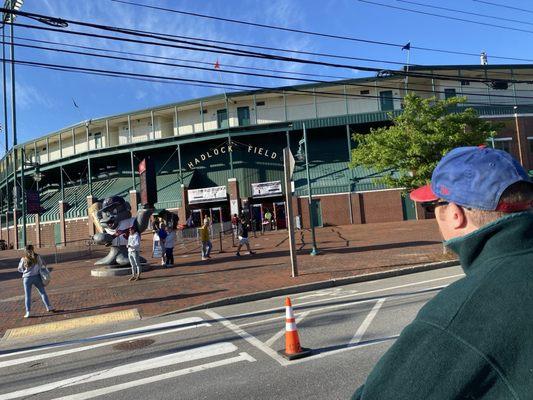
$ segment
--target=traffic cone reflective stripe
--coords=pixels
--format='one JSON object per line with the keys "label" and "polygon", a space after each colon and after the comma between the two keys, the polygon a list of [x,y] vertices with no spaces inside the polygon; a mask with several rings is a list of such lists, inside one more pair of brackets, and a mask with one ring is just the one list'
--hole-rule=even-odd
{"label": "traffic cone reflective stripe", "polygon": [[285,351],[280,353],[289,359],[301,358],[306,356],[310,354],[310,350],[304,349],[301,347],[294,314],[290,298],[288,296],[285,301],[286,313],[286,327],[285,338],[286,340]]}

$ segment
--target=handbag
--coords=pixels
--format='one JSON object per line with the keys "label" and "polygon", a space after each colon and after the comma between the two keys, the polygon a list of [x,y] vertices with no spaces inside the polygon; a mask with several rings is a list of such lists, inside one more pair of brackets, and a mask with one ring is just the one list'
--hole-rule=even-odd
{"label": "handbag", "polygon": [[39,260],[38,260],[40,267],[39,271],[43,285],[43,286],[47,286],[50,282],[52,278],[50,270],[43,264],[42,260],[39,255]]}

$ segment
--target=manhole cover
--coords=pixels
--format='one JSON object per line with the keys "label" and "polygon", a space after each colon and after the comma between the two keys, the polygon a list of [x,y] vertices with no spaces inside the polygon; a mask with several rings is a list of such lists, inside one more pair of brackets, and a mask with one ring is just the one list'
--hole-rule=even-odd
{"label": "manhole cover", "polygon": [[154,343],[155,341],[156,340],[148,339],[140,339],[138,340],[132,340],[125,342],[123,342],[113,346],[113,349],[123,351],[134,350],[146,347]]}

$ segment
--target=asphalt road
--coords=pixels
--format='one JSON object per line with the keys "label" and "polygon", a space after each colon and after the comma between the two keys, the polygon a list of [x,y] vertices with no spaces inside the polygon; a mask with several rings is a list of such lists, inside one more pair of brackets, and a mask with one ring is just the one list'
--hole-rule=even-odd
{"label": "asphalt road", "polygon": [[9,399],[229,399],[347,399],[362,384],[371,368],[423,305],[444,287],[463,276],[460,268],[455,267],[387,279],[291,295],[302,346],[312,349],[312,356],[298,360],[288,361],[276,352],[284,348],[285,311],[283,297],[149,319],[75,333],[68,336],[12,343],[0,342],[0,400]]}

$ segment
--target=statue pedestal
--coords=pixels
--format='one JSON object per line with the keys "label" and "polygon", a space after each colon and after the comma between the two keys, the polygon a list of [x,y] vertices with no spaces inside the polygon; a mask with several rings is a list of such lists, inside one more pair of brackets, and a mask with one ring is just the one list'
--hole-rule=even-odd
{"label": "statue pedestal", "polygon": [[[100,266],[96,267],[91,270],[91,276],[96,277],[109,277],[120,276],[131,275],[132,271],[130,265],[126,266]],[[143,263],[141,267],[143,273],[152,269],[151,265]]]}

